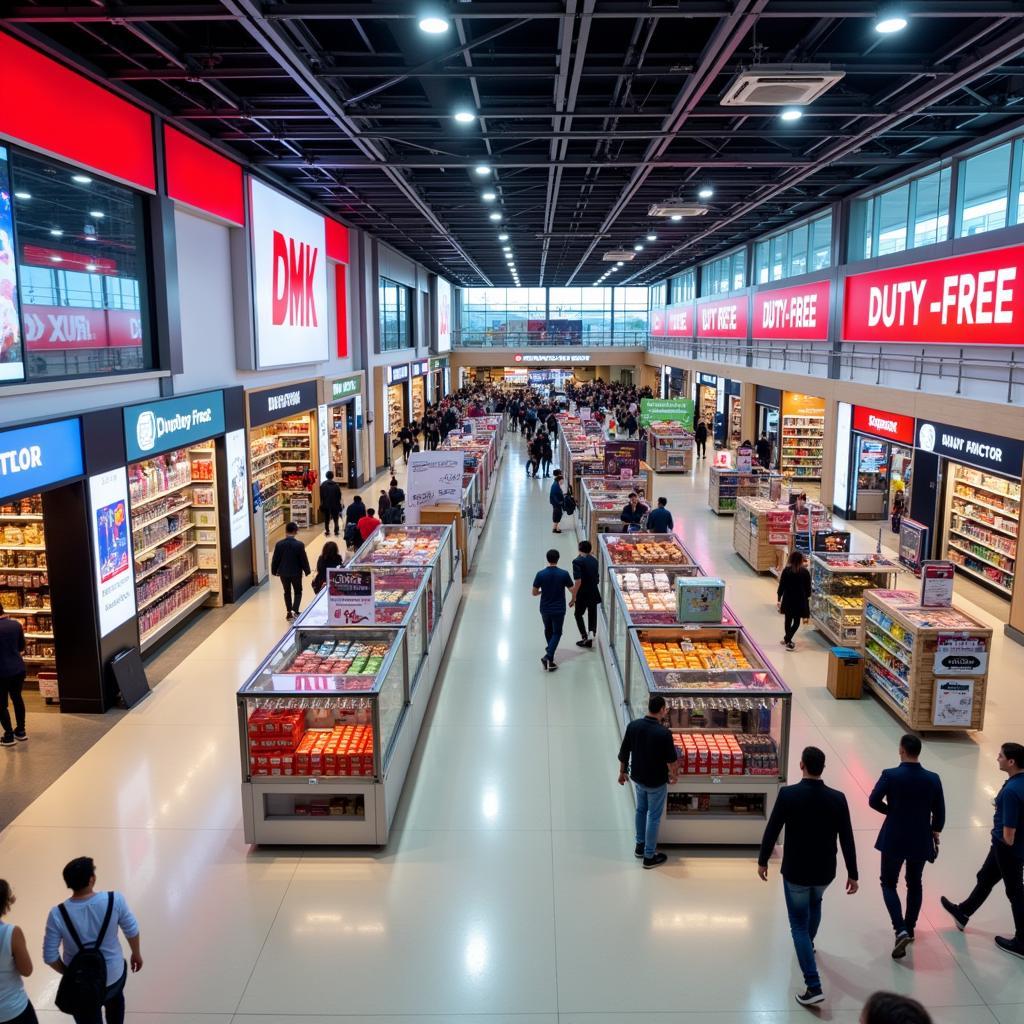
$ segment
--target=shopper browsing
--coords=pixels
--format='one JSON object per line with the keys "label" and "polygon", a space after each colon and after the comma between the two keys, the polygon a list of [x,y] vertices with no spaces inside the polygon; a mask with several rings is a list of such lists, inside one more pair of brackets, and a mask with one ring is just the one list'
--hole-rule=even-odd
{"label": "shopper browsing", "polygon": [[280,578],[282,585],[286,607],[286,619],[290,621],[299,613],[302,593],[302,577],[310,575],[310,567],[305,546],[298,538],[298,525],[290,521],[285,528],[286,536],[276,543],[272,557],[271,566],[271,574]]}
{"label": "shopper browsing", "polygon": [[766,432],[763,431],[755,446],[756,455],[758,462],[763,468],[768,469],[771,462],[772,444],[768,437]]}
{"label": "shopper browsing", "polygon": [[552,510],[553,533],[561,533],[560,525],[564,512],[565,496],[562,486],[562,473],[559,469],[554,472],[554,478],[549,491],[549,500]]}
{"label": "shopper browsing", "polygon": [[646,506],[640,503],[638,494],[634,491],[629,494],[628,499],[620,515],[620,520],[624,525],[625,532],[629,532],[631,528],[638,529],[643,520],[644,516],[648,511]]}
{"label": "shopper browsing", "polygon": [[4,921],[15,901],[15,897],[8,882],[0,878],[0,1020],[5,1024],[36,1024],[37,1017],[26,993],[22,979],[32,974],[33,966],[22,929]]}
{"label": "shopper browsing", "polygon": [[334,478],[334,473],[328,470],[323,481],[320,486],[320,503],[324,520],[325,536],[329,535],[331,522],[333,522],[335,536],[339,536],[339,521],[343,503],[342,490]]}
{"label": "shopper browsing", "polygon": [[618,755],[619,767],[618,783],[624,786],[628,777],[634,784],[636,803],[634,856],[642,860],[644,869],[653,868],[667,861],[667,855],[657,851],[657,838],[667,799],[668,785],[677,782],[677,754],[671,732],[663,725],[668,713],[664,697],[652,694],[648,703],[648,712],[643,718],[635,719],[627,726]]}
{"label": "shopper browsing", "polygon": [[789,651],[796,650],[793,640],[801,621],[808,622],[810,614],[809,601],[813,589],[810,574],[805,565],[804,555],[799,551],[793,551],[790,555],[786,566],[781,573],[777,589],[777,609],[784,617],[784,636],[782,643]]}
{"label": "shopper browsing", "polygon": [[413,435],[409,425],[404,425],[399,433],[399,439],[402,446],[404,459],[407,465],[413,445]]}
{"label": "shopper browsing", "polygon": [[377,516],[374,509],[372,507],[367,510],[365,515],[357,522],[357,528],[361,539],[364,543],[369,537],[381,524],[381,520]]}
{"label": "shopper browsing", "polygon": [[[24,657],[26,646],[23,627],[20,621],[7,615],[0,604],[0,725],[3,731],[0,737],[0,746],[13,747],[16,741],[27,741],[25,706],[22,693],[26,672]],[[8,707],[8,700],[14,710],[15,718],[12,724]]]}
{"label": "shopper browsing", "polygon": [[532,588],[533,597],[540,596],[540,611],[543,623],[546,644],[545,653],[540,660],[545,671],[555,671],[557,667],[554,658],[561,637],[566,611],[565,592],[573,590],[573,582],[568,573],[558,567],[560,553],[556,548],[547,551],[547,567],[536,574]]}
{"label": "shopper browsing", "polygon": [[672,514],[667,508],[667,499],[660,496],[657,500],[657,506],[648,513],[647,524],[647,531],[653,533],[671,533],[674,525]]}
{"label": "shopper browsing", "polygon": [[[579,555],[573,561],[572,566],[574,583],[569,606],[575,608],[574,616],[581,638],[577,643],[578,647],[592,648],[597,626],[597,610],[601,600],[599,585],[599,564],[592,554],[592,544],[585,540],[578,544]],[[587,626],[583,625],[585,615],[587,619]]]}
{"label": "shopper browsing", "polygon": [[405,500],[405,491],[399,486],[396,478],[392,477],[389,484],[388,496],[393,508],[400,508],[403,504]]}
{"label": "shopper browsing", "polygon": [[346,509],[345,533],[344,537],[347,547],[352,548],[358,546],[360,539],[358,528],[358,523],[367,513],[366,507],[360,495],[356,495]]}
{"label": "shopper browsing", "polygon": [[313,593],[319,593],[327,583],[329,570],[342,567],[344,562],[336,542],[329,541],[324,544],[316,564],[316,570],[312,584]]}
{"label": "shopper browsing", "polygon": [[[892,958],[905,958],[907,946],[914,941],[916,925],[922,904],[922,880],[925,863],[935,859],[940,835],[945,823],[945,807],[941,778],[935,773],[927,770],[920,764],[921,740],[913,734],[905,734],[899,742],[899,766],[883,770],[869,797],[869,806],[886,816],[874,846],[881,854],[881,885],[883,898],[894,929],[895,939]],[[905,872],[907,895],[906,912],[902,908],[897,888],[901,869]]]}
{"label": "shopper browsing", "polygon": [[1011,907],[1014,924],[1014,937],[995,936],[995,944],[1005,952],[1024,959],[1024,744],[1009,742],[1002,744],[997,759],[998,766],[1008,777],[995,798],[995,808],[989,853],[978,872],[976,885],[966,900],[958,904],[942,896],[941,905],[953,918],[959,931],[963,931],[971,917],[984,903],[997,883],[1002,882]]}
{"label": "shopper browsing", "polygon": [[[130,946],[130,969],[134,974],[142,969],[139,925],[120,892],[95,893],[96,874],[94,862],[91,857],[80,857],[68,862],[63,871],[64,882],[73,893],[70,898],[50,911],[46,924],[43,951],[43,960],[63,978],[57,994],[57,1006],[67,1012],[66,1006],[79,1005],[72,1014],[76,1024],[101,1024],[101,1007],[105,1012],[106,1024],[122,1024],[125,1016],[124,990],[128,972],[118,935],[119,928]],[[90,1005],[77,981],[89,980],[93,960],[79,955],[84,945],[95,944],[102,956],[99,981],[106,986],[98,1002]]]}
{"label": "shopper browsing", "polygon": [[708,431],[707,427],[702,420],[698,420],[694,433],[696,450],[698,459],[704,459],[706,456],[706,446],[708,435]]}
{"label": "shopper browsing", "polygon": [[814,942],[820,923],[823,894],[835,877],[837,868],[836,845],[838,838],[847,870],[846,892],[852,895],[859,889],[855,845],[847,800],[843,793],[825,786],[821,778],[825,765],[825,755],[819,748],[807,747],[802,752],[800,763],[803,781],[780,790],[763,836],[758,861],[758,876],[767,882],[769,860],[781,832],[785,829],[781,871],[791,932],[797,957],[807,988],[795,998],[800,1005],[817,1005],[825,1000],[815,958]]}
{"label": "shopper browsing", "polygon": [[859,1024],[932,1024],[931,1018],[923,1006],[917,1001],[909,997],[887,992],[876,992],[866,1001],[859,1019]]}

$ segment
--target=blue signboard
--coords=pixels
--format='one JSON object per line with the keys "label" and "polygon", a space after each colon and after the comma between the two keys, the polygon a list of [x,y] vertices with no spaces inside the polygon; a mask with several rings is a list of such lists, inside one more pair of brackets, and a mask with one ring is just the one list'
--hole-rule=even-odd
{"label": "blue signboard", "polygon": [[80,422],[77,418],[0,431],[0,498],[36,491],[83,475],[83,460]]}
{"label": "blue signboard", "polygon": [[124,408],[124,423],[127,457],[129,463],[163,452],[192,445],[225,432],[225,417],[222,391],[210,391]]}

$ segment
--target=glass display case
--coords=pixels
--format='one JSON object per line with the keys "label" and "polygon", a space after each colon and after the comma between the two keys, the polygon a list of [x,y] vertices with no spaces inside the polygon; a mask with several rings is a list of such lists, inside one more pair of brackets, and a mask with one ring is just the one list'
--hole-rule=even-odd
{"label": "glass display case", "polygon": [[649,480],[647,474],[640,474],[628,481],[602,476],[584,478],[581,490],[583,499],[580,504],[579,520],[581,539],[588,539],[596,549],[598,534],[609,532],[622,532],[621,512],[631,492],[635,491],[650,505]]}
{"label": "glass display case", "polygon": [[385,567],[396,568],[425,567],[431,569],[432,612],[432,627],[436,625],[442,615],[449,589],[456,575],[456,546],[451,525],[426,525],[422,526],[382,525],[375,530],[353,556],[350,567]]}
{"label": "glass display case", "polygon": [[385,841],[389,817],[382,820],[383,794],[378,791],[387,777],[409,699],[409,670],[404,629],[392,627],[359,627],[301,626],[290,631],[237,693],[240,739],[245,839],[250,843],[377,843]]}
{"label": "glass display case", "polygon": [[869,589],[887,589],[894,586],[902,569],[897,563],[874,554],[839,553],[814,553],[811,557],[812,594],[810,603],[811,617],[817,629],[834,643],[855,648],[859,646],[864,604],[863,592]]}
{"label": "glass display case", "polygon": [[666,843],[759,844],[765,824],[787,772],[792,694],[748,634],[740,626],[722,625],[697,627],[631,627],[628,632],[626,683],[631,718],[645,715],[650,695],[657,693],[665,698],[670,712],[666,724],[673,734],[677,755],[678,779],[669,785],[667,804],[659,838]]}
{"label": "glass display case", "polygon": [[689,472],[693,466],[694,436],[691,432],[684,429],[681,423],[673,421],[655,421],[648,426],[648,460],[656,472]]}
{"label": "glass display case", "polygon": [[[381,625],[405,627],[403,640],[410,679],[410,695],[419,684],[421,670],[426,660],[429,639],[433,631],[434,612],[433,607],[434,595],[429,583],[430,570],[420,567],[399,568],[383,567],[372,567],[374,591],[375,622],[347,628],[355,629],[374,628]],[[328,587],[324,587],[294,623],[295,628],[338,626],[329,619],[329,600]]]}
{"label": "glass display case", "polygon": [[682,574],[701,575],[702,571],[675,534],[634,533],[630,534],[610,534],[598,536],[597,556],[599,561],[601,597],[606,606],[611,599],[609,572],[610,567],[632,567],[647,571],[672,568]]}

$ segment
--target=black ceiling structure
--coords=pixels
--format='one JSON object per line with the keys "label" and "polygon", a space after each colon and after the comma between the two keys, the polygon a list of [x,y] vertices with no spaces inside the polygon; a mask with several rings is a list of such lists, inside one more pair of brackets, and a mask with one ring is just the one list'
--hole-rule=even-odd
{"label": "black ceiling structure", "polygon": [[[41,0],[0,7],[0,26],[146,103],[174,122],[455,282],[467,286],[513,284],[497,235],[507,231],[522,286],[592,285],[607,269],[606,250],[645,248],[606,283],[651,283],[886,178],[1015,124],[1024,117],[1024,3],[1019,0],[909,0],[895,5],[910,24],[890,36],[874,31],[875,20],[894,5],[866,0],[497,0],[261,2],[257,0],[134,4],[96,0],[76,6]],[[736,73],[777,64],[829,66],[844,77],[792,123],[781,122],[778,107],[726,107],[719,102]],[[650,205],[672,199],[693,203],[704,185],[714,189],[706,215],[675,222],[647,215]],[[425,13],[447,19],[448,30],[430,35],[418,27]],[[468,124],[453,120],[458,109],[476,115]]]}

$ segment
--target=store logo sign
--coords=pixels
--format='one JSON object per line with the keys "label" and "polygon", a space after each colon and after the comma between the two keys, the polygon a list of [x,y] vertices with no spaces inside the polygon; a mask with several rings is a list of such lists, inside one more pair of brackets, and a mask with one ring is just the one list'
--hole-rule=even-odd
{"label": "store logo sign", "polygon": [[697,336],[716,338],[746,338],[748,325],[748,300],[746,296],[738,298],[698,303]]}
{"label": "store logo sign", "polygon": [[146,411],[140,414],[136,426],[136,438],[139,449],[144,452],[149,452],[155,447],[157,433],[156,416],[150,411]]}
{"label": "store logo sign", "polygon": [[775,289],[757,292],[754,297],[754,310],[753,337],[763,339],[826,341],[828,337],[830,282],[824,281],[793,288]]}
{"label": "store logo sign", "polygon": [[306,243],[287,238],[280,231],[273,231],[273,287],[272,320],[273,325],[318,326],[314,286],[314,277],[319,254],[318,249]]}
{"label": "store logo sign", "polygon": [[298,390],[270,396],[267,401],[268,409],[273,412],[280,411],[299,406],[301,402],[301,394]]}
{"label": "store logo sign", "polygon": [[866,407],[856,406],[853,412],[853,429],[859,432],[874,435],[889,440],[896,441],[909,445],[914,444],[915,430],[915,421],[913,417],[892,413],[888,413]]}
{"label": "store logo sign", "polygon": [[333,382],[332,389],[332,399],[337,400],[347,396],[359,393],[361,389],[359,377],[348,377]]}
{"label": "store logo sign", "polygon": [[0,499],[16,494],[29,492],[81,475],[83,466],[80,423],[77,418],[0,432]]}
{"label": "store logo sign", "polygon": [[1024,442],[1015,439],[1005,438],[944,424],[918,421],[917,448],[983,469],[990,470],[1016,478],[1020,477],[1024,460]]}
{"label": "store logo sign", "polygon": [[126,448],[129,461],[135,461],[148,455],[195,443],[224,432],[225,422],[222,392],[218,391],[170,399],[147,406],[127,408],[124,412]]}
{"label": "store logo sign", "polygon": [[591,354],[576,353],[572,354],[552,353],[547,354],[518,353],[514,355],[514,362],[536,363],[547,364],[547,363],[560,364],[586,363],[591,361]]}

